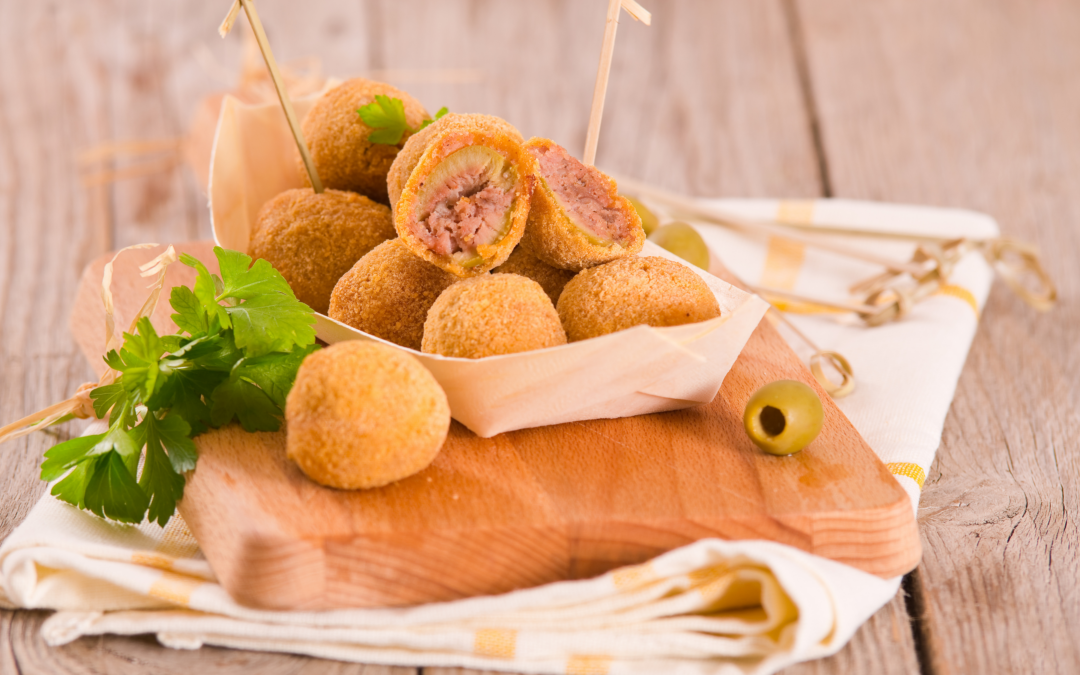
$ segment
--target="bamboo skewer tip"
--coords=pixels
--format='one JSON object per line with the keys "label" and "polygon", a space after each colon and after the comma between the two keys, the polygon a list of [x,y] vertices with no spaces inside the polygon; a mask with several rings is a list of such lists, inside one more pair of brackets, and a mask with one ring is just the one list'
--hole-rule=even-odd
{"label": "bamboo skewer tip", "polygon": [[269,72],[292,134],[296,143],[315,194],[323,193],[324,189],[306,143],[300,126],[275,59],[270,48],[268,40],[252,0],[233,0],[228,14],[218,30],[224,38],[233,26],[241,8],[246,14]]}
{"label": "bamboo skewer tip", "polygon": [[631,16],[647,25],[651,25],[651,14],[642,7],[634,0],[609,0],[603,41],[595,85],[582,161],[587,166],[594,166],[604,106],[620,12],[625,9]]}

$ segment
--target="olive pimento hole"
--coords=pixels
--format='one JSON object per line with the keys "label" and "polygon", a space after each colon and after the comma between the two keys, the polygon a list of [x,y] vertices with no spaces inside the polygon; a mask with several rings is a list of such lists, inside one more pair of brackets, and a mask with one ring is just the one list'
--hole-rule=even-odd
{"label": "olive pimento hole", "polygon": [[786,420],[784,414],[778,409],[772,406],[765,406],[758,415],[763,429],[768,435],[774,437],[780,435],[784,430],[786,426]]}

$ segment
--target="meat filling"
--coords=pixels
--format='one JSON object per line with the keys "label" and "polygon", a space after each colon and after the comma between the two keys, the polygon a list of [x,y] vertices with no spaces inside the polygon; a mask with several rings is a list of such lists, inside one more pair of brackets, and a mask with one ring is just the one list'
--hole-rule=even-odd
{"label": "meat filling", "polygon": [[599,172],[595,169],[584,165],[573,157],[563,148],[554,144],[529,147],[530,151],[538,161],[541,175],[573,223],[587,233],[604,242],[625,241],[629,235],[629,223],[623,214],[617,209]]}
{"label": "meat filling", "polygon": [[[414,233],[431,251],[443,256],[461,254],[465,257],[476,257],[478,247],[496,243],[502,235],[508,212],[514,197],[513,185],[499,185],[492,181],[492,166],[482,165],[465,167],[445,177],[434,173],[429,179],[432,183],[424,201],[423,216],[418,220]],[[499,183],[505,183],[510,174],[506,174]]]}

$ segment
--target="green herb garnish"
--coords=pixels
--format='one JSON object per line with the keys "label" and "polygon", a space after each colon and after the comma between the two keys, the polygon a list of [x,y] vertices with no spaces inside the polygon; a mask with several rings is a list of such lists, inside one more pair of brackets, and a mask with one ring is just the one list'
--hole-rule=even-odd
{"label": "green herb garnish", "polygon": [[358,109],[359,116],[365,124],[373,129],[372,133],[367,137],[370,143],[398,145],[406,131],[414,133],[425,128],[448,113],[448,109],[444,106],[436,114],[434,120],[424,120],[418,128],[414,129],[408,125],[405,115],[403,101],[398,98],[392,98],[381,94],[375,96],[375,101]]}
{"label": "green herb garnish", "polygon": [[296,299],[284,278],[265,260],[252,261],[246,254],[214,247],[222,275],[212,275],[202,263],[185,253],[179,260],[199,272],[194,287],[174,287],[169,298],[180,333],[160,337],[147,317],[140,320],[133,335],[125,333],[122,348],[108,352],[104,360],[120,374],[113,384],[95,388],[90,395],[98,418],[111,418],[107,433],[70,439],[46,451],[40,478],[57,481],[51,493],[64,501],[116,521],[139,524],[146,516],[164,526],[173,514],[186,482],[183,473],[194,468],[198,456],[192,438],[212,427],[220,427],[236,419],[247,432],[279,430],[286,397],[304,357],[315,350],[314,311]]}

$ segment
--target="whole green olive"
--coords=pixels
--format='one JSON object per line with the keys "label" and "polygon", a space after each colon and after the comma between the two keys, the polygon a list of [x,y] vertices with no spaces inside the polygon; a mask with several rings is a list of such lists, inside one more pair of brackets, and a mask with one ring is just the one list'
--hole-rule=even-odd
{"label": "whole green olive", "polygon": [[658,228],[648,236],[648,240],[687,261],[703,269],[708,270],[710,261],[709,250],[707,245],[699,233],[689,224],[679,221],[674,221]]}
{"label": "whole green olive", "polygon": [[814,390],[804,383],[792,380],[779,380],[763,386],[751,396],[744,411],[744,425],[749,438],[765,452],[775,455],[790,455],[803,449],[815,439],[821,430],[824,414],[820,399]]}
{"label": "whole green olive", "polygon": [[634,207],[640,217],[643,229],[647,237],[659,226],[659,218],[639,200],[632,197],[625,197]]}

